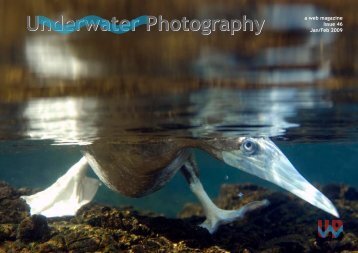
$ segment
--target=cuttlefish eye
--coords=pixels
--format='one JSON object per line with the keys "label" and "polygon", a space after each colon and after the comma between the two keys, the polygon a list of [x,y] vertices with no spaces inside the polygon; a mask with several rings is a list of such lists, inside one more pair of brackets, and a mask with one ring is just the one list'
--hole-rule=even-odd
{"label": "cuttlefish eye", "polygon": [[253,140],[249,138],[244,140],[241,146],[241,148],[245,154],[251,155],[255,153],[257,151],[258,147],[257,143]]}

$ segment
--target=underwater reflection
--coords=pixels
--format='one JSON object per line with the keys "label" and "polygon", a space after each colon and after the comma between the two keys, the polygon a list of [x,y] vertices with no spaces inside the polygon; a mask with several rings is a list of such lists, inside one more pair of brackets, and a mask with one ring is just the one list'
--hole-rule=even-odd
{"label": "underwater reflection", "polygon": [[90,144],[95,140],[100,140],[104,142],[144,142],[158,137],[183,138],[203,138],[241,136],[262,136],[271,137],[283,135],[288,129],[300,126],[300,118],[296,116],[300,110],[329,108],[333,105],[327,98],[325,91],[316,89],[281,89],[239,90],[211,89],[197,92],[163,96],[152,96],[129,98],[124,97],[118,98],[75,98],[37,99],[26,102],[22,116],[27,123],[24,135],[28,138],[35,140],[51,139],[58,144],[76,144],[83,145]]}
{"label": "underwater reflection", "polygon": [[191,120],[192,124],[199,127],[192,129],[193,136],[200,137],[220,134],[224,136],[261,136],[272,137],[281,135],[285,133],[287,129],[299,126],[299,119],[294,119],[300,109],[309,109],[328,108],[332,106],[331,102],[326,100],[321,97],[324,92],[319,90],[281,89],[263,89],[261,90],[233,91],[234,90],[210,90],[193,94],[190,99],[197,107],[197,113]]}
{"label": "underwater reflection", "polygon": [[55,99],[41,99],[29,101],[25,107],[23,114],[24,119],[28,121],[28,126],[26,130],[25,136],[34,140],[53,140],[58,144],[67,145],[76,144],[81,145],[90,144],[97,136],[96,116],[91,114],[96,111],[98,100],[89,98],[84,99],[80,98],[57,98]]}

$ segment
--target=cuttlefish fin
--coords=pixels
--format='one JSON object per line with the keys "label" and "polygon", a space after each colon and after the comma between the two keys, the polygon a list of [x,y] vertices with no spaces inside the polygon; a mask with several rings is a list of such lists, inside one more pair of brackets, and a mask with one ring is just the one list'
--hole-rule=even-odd
{"label": "cuttlefish fin", "polygon": [[86,174],[88,167],[86,158],[83,157],[75,164],[61,177],[53,184],[46,189],[33,195],[27,196],[22,196],[22,197],[30,207],[31,215],[36,214],[41,214],[47,217],[74,216],[80,207],[88,203],[94,198],[100,184],[99,180],[87,177]]}

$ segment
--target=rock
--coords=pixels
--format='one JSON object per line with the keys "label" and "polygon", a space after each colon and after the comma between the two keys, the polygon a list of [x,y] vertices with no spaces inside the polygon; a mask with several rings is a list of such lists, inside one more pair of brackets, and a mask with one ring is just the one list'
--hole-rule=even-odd
{"label": "rock", "polygon": [[25,218],[29,216],[29,208],[24,201],[20,198],[21,194],[6,183],[0,181],[0,224],[17,224]]}
{"label": "rock", "polygon": [[41,215],[33,215],[33,216],[26,218],[22,220],[17,229],[17,239],[18,239],[25,242],[37,241],[46,240],[49,236],[50,233],[50,229],[48,225],[46,217]]}
{"label": "rock", "polygon": [[311,249],[310,247],[311,252],[356,252],[358,248],[358,239],[356,235],[349,233],[348,233],[339,239],[334,240],[329,238],[327,239],[317,238],[311,245]]}
{"label": "rock", "polygon": [[323,186],[321,190],[329,199],[345,199],[351,201],[353,201],[358,200],[358,192],[356,188],[352,187],[334,184],[330,184]]}
{"label": "rock", "polygon": [[327,198],[332,199],[340,199],[341,189],[340,185],[334,184],[329,184],[322,187],[322,192]]}
{"label": "rock", "polygon": [[[86,205],[80,209],[75,217],[67,217],[47,219],[40,215],[30,216],[28,207],[19,197],[25,192],[32,192],[28,189],[17,190],[4,183],[0,183],[0,190],[3,197],[0,201],[0,252],[150,252],[243,252],[247,253],[265,252],[352,252],[358,249],[358,239],[357,212],[358,202],[355,197],[356,189],[345,186],[327,186],[323,187],[327,191],[335,194],[334,203],[342,215],[344,224],[344,233],[337,239],[328,239],[317,238],[317,219],[331,219],[332,217],[290,194],[285,192],[273,192],[261,187],[252,184],[232,185],[223,185],[216,202],[221,207],[228,209],[238,208],[244,204],[257,200],[268,199],[271,204],[267,207],[248,214],[244,219],[221,227],[216,234],[211,235],[204,229],[198,226],[204,219],[202,215],[202,209],[198,204],[188,203],[180,213],[178,219],[172,219],[145,213],[140,213],[130,208],[118,208],[92,204]],[[238,197],[239,192],[244,193],[244,197]]]}
{"label": "rock", "polygon": [[17,226],[14,224],[0,224],[0,242],[2,242],[8,240],[15,240],[16,238],[16,232]]}
{"label": "rock", "polygon": [[13,190],[7,183],[3,182],[0,181],[0,200],[7,198],[10,198],[13,194]]}
{"label": "rock", "polygon": [[344,194],[344,197],[345,199],[353,201],[358,200],[358,192],[355,188],[351,187],[348,187],[348,188]]}

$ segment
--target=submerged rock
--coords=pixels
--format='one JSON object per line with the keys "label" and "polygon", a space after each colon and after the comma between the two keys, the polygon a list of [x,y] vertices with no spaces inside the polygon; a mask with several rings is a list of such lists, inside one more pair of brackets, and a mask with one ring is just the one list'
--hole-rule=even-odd
{"label": "submerged rock", "polygon": [[21,221],[17,228],[17,239],[18,239],[24,242],[40,241],[45,240],[49,237],[50,233],[50,229],[48,225],[46,217],[41,215],[33,215],[33,216],[25,218],[25,219]]}
{"label": "submerged rock", "polygon": [[92,204],[86,206],[79,210],[75,217],[54,218],[50,219],[40,215],[30,216],[28,205],[18,197],[31,190],[22,189],[17,190],[4,183],[0,183],[0,252],[141,252],[290,252],[350,252],[358,250],[358,202],[356,196],[356,189],[341,185],[332,185],[323,187],[323,191],[331,192],[336,206],[341,214],[344,225],[344,233],[336,239],[329,238],[325,239],[317,237],[317,219],[334,219],[334,218],[289,194],[280,192],[272,192],[266,189],[251,184],[233,185],[223,185],[216,202],[222,208],[231,209],[239,207],[245,203],[266,198],[270,200],[271,205],[266,208],[250,213],[245,219],[221,227],[215,235],[211,235],[205,230],[195,225],[203,221],[202,210],[200,206],[195,204],[187,204],[179,215],[180,219],[172,219],[154,215],[140,213],[130,208],[117,208]]}

